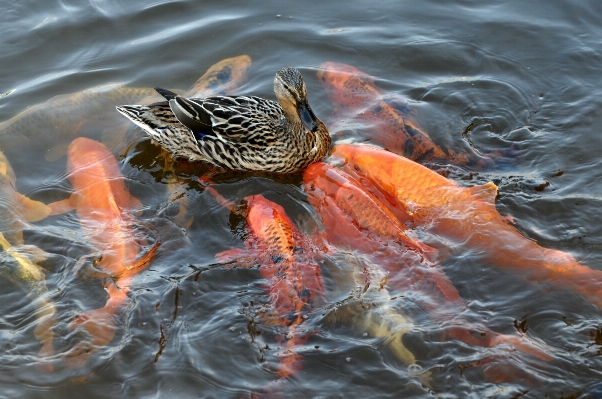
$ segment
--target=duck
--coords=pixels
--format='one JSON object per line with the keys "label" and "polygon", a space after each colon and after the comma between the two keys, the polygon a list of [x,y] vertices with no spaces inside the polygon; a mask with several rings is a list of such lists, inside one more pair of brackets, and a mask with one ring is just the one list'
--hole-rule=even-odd
{"label": "duck", "polygon": [[200,161],[222,168],[235,170],[292,173],[301,171],[314,162],[320,161],[326,156],[331,144],[330,134],[322,121],[316,117],[308,102],[306,86],[300,72],[295,67],[284,67],[277,72],[274,79],[274,91],[278,102],[253,96],[215,96],[203,98],[187,98],[161,88],[154,89],[167,100],[148,105],[124,105],[115,107],[118,111],[140,127],[153,139],[176,158],[184,158],[191,162]]}

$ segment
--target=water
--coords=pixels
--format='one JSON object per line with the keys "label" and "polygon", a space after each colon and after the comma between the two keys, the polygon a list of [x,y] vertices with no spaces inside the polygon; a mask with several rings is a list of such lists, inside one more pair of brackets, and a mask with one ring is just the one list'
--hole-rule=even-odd
{"label": "water", "polygon": [[[544,246],[566,251],[594,269],[602,269],[600,165],[602,110],[602,28],[602,6],[597,0],[512,2],[434,1],[387,1],[372,5],[365,2],[245,3],[166,1],[154,2],[6,2],[2,3],[0,55],[0,122],[55,96],[117,82],[130,87],[164,87],[186,90],[209,66],[225,58],[247,53],[253,60],[246,83],[236,92],[271,98],[273,74],[285,64],[299,68],[307,83],[310,103],[318,116],[326,121],[334,108],[315,74],[325,60],[350,64],[376,77],[376,84],[386,91],[407,97],[421,127],[442,147],[465,153],[472,146],[482,152],[519,143],[518,162],[484,170],[453,167],[450,176],[466,186],[493,181],[499,186],[498,210],[514,216],[518,229]],[[151,267],[137,276],[116,339],[97,353],[81,370],[58,369],[50,374],[35,368],[40,344],[34,337],[33,309],[22,291],[6,280],[0,280],[1,390],[3,397],[241,397],[276,380],[278,329],[257,315],[257,306],[269,303],[257,270],[219,268],[213,263],[217,252],[243,246],[245,221],[221,207],[195,180],[205,171],[204,166],[179,164],[178,174],[189,198],[192,223],[183,235],[180,229],[165,227],[165,241]],[[392,301],[398,311],[412,316],[415,328],[406,340],[423,369],[433,372],[430,388],[424,387],[409,368],[387,350],[382,339],[365,336],[361,326],[332,316],[335,304],[348,296],[354,284],[343,257],[336,256],[323,268],[328,299],[310,318],[306,326],[316,331],[299,350],[304,358],[302,371],[278,385],[283,396],[294,397],[586,398],[592,396],[601,376],[600,345],[601,311],[573,292],[525,282],[517,275],[491,268],[470,254],[458,253],[442,265],[473,313],[496,331],[516,335],[518,329],[552,349],[555,359],[547,364],[509,350],[476,348],[439,338],[442,329],[412,305],[411,299]],[[64,148],[78,134],[106,142],[120,158],[120,166],[131,192],[143,202],[147,219],[167,206],[165,173],[155,159],[160,151],[134,126],[122,133],[124,122],[111,103],[97,101],[85,109],[56,110],[60,123],[17,132],[2,132],[0,146],[15,170],[17,191],[46,204],[69,196]],[[99,281],[82,279],[72,273],[75,261],[92,250],[80,235],[77,218],[72,212],[29,225],[24,232],[25,243],[38,246],[52,255],[44,262],[49,296],[57,304],[56,347],[65,350],[76,338],[66,324],[81,311],[101,307],[105,298]],[[310,233],[316,220],[300,186],[300,179],[233,173],[219,179],[218,191],[234,201],[257,192],[282,205],[292,219]],[[478,363],[490,354],[519,367],[528,378],[498,385],[486,380]],[[461,135],[472,122],[473,127],[468,136]],[[548,182],[543,192],[534,189]]]}

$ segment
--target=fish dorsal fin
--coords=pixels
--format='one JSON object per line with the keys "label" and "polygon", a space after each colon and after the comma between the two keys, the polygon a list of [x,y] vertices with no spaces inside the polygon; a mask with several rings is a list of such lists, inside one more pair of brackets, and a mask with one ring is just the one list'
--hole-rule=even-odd
{"label": "fish dorsal fin", "polygon": [[50,209],[50,215],[54,215],[61,214],[74,210],[77,199],[77,194],[73,193],[69,198],[50,203],[48,206]]}
{"label": "fish dorsal fin", "polygon": [[41,220],[45,218],[50,214],[51,210],[47,205],[39,201],[33,200],[19,193],[16,193],[17,199],[21,207],[21,213],[25,219],[29,222],[35,222]]}
{"label": "fish dorsal fin", "polygon": [[408,105],[407,101],[403,98],[397,95],[388,94],[382,96],[382,101],[397,111],[402,113],[402,117],[403,116],[410,114],[411,110]]}
{"label": "fish dorsal fin", "polygon": [[491,205],[495,205],[495,199],[498,192],[498,188],[493,182],[489,182],[483,185],[475,186],[469,188],[471,195],[485,203]]}

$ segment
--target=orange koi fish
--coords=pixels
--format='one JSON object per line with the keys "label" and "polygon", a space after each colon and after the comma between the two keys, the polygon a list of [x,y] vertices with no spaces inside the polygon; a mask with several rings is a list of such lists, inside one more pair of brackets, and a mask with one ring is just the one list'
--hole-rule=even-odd
{"label": "orange koi fish", "polygon": [[358,69],[346,64],[330,62],[325,62],[321,67],[317,75],[335,106],[334,114],[331,118],[335,126],[329,126],[330,131],[334,132],[345,126],[337,126],[340,120],[347,124],[351,121],[360,121],[360,125],[367,134],[366,138],[373,143],[399,155],[403,155],[417,162],[425,162],[441,160],[461,165],[471,164],[481,167],[491,163],[495,157],[514,155],[511,150],[501,150],[496,153],[490,153],[491,157],[482,157],[475,153],[468,154],[455,152],[449,149],[445,151],[435,144],[425,131],[421,129],[413,118],[408,107],[405,99],[392,96],[374,84],[374,78]]}
{"label": "orange koi fish", "polygon": [[[456,289],[440,267],[431,261],[436,251],[408,236],[405,232],[406,228],[393,213],[351,176],[325,163],[314,163],[304,171],[304,185],[309,201],[318,213],[324,226],[328,241],[336,245],[366,254],[377,264],[384,268],[390,274],[386,284],[401,292],[414,291],[418,290],[424,298],[422,305],[434,319],[447,322],[451,319],[450,314],[457,316],[467,308]],[[483,326],[477,327],[479,334],[473,334],[464,325],[469,323],[465,321],[461,327],[448,328],[446,332],[449,337],[458,339],[468,344],[487,347],[508,343],[527,353],[533,354],[545,360],[552,360],[549,355],[519,337],[495,333]]]}
{"label": "orange koi fish", "polygon": [[358,145],[338,145],[333,150],[330,161],[341,166],[345,172],[357,179],[387,207],[403,209],[413,223],[422,225],[431,232],[459,246],[472,249],[483,254],[483,260],[496,266],[518,270],[531,281],[544,281],[559,287],[572,289],[602,309],[602,271],[592,269],[578,263],[572,255],[561,251],[541,247],[534,241],[527,238],[498,213],[495,206],[497,187],[493,183],[467,188],[461,187],[454,182],[408,159],[375,147]]}
{"label": "orange koi fish", "polygon": [[[324,292],[320,268],[314,259],[318,251],[289,218],[281,206],[259,195],[247,197],[246,219],[248,224],[249,235],[245,243],[245,249],[234,249],[216,254],[216,261],[224,263],[234,261],[239,265],[247,266],[260,265],[259,270],[262,276],[267,282],[267,289],[273,306],[283,327],[287,329],[285,349],[278,371],[279,376],[283,378],[292,375],[301,368],[299,355],[293,351],[296,346],[305,342],[308,337],[298,330],[308,316],[318,298],[323,297]],[[206,187],[224,205],[222,198],[212,187]]]}
{"label": "orange koi fish", "polygon": [[[410,286],[416,285],[419,281],[434,282],[441,299],[447,302],[454,302],[459,305],[464,305],[457,291],[440,268],[435,267],[430,268],[422,266],[435,259],[437,254],[436,250],[408,236],[405,232],[406,228],[389,209],[379,204],[378,200],[349,175],[335,169],[329,164],[320,162],[311,165],[304,171],[304,186],[308,196],[308,200],[320,216],[329,243],[366,253],[385,261],[383,266],[390,271],[394,272],[389,279],[388,284],[396,285],[397,289],[406,289]],[[400,270],[413,268],[413,276],[401,277]]]}
{"label": "orange koi fish", "polygon": [[105,288],[109,297],[104,307],[88,311],[80,315],[71,323],[72,327],[84,329],[90,336],[89,340],[78,343],[66,357],[71,367],[81,366],[98,348],[111,342],[117,330],[117,315],[127,301],[129,289],[133,277],[149,265],[159,245],[158,240],[147,253],[141,254],[141,246],[134,227],[141,224],[132,216],[131,211],[141,206],[140,202],[129,193],[115,157],[105,145],[87,138],[76,138],[68,148],[68,179],[72,183],[74,191],[69,199],[50,204],[53,214],[75,209],[81,224],[81,229],[91,244],[99,251],[100,255],[95,261],[92,274],[105,277]]}

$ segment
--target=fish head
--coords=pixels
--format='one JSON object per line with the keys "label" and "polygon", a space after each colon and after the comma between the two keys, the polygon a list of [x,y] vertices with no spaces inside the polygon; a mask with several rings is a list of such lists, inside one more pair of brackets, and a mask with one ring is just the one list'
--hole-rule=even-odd
{"label": "fish head", "polygon": [[315,207],[318,207],[320,200],[327,196],[336,197],[339,190],[349,184],[349,176],[345,173],[336,169],[330,164],[322,162],[316,162],[307,167],[303,174],[303,184],[308,197],[308,201]]}
{"label": "fish head", "polygon": [[[114,161],[114,157],[110,150],[103,144],[97,141],[84,137],[80,137],[73,140],[67,149],[68,169],[68,174],[70,179],[75,174],[79,173],[83,174],[82,171],[102,164],[112,165],[117,162],[107,162],[106,160]],[[118,169],[117,164],[111,169]]]}
{"label": "fish head", "polygon": [[331,165],[324,163],[315,163],[306,169],[303,181],[308,201],[314,208],[318,214],[324,229],[327,240],[336,245],[342,245],[354,248],[364,248],[371,245],[361,227],[367,223],[365,219],[366,213],[361,211],[366,209],[365,195],[357,182],[350,176],[344,172],[335,168]]}
{"label": "fish head", "polygon": [[259,228],[255,229],[254,226],[263,226],[271,220],[276,220],[281,221],[287,224],[292,224],[283,207],[265,198],[263,195],[257,194],[245,198],[247,205],[247,218],[253,230],[256,231],[262,230]]}
{"label": "fish head", "polygon": [[279,261],[289,258],[293,254],[294,248],[294,239],[293,237],[295,228],[292,222],[286,213],[283,207],[267,199],[261,195],[254,195],[245,198],[248,205],[247,212],[247,222],[251,231],[258,240],[271,256]]}
{"label": "fish head", "polygon": [[303,183],[308,202],[320,213],[325,205],[326,198],[331,191],[336,191],[336,188],[328,177],[327,175],[332,172],[333,167],[327,163],[321,162],[315,162],[305,169],[303,173]]}
{"label": "fish head", "polygon": [[125,209],[129,210],[141,206],[139,201],[129,193],[125,184],[125,178],[121,173],[119,163],[109,148],[102,143],[85,137],[79,137],[72,141],[68,148],[67,155],[67,178],[72,184],[76,198],[85,198],[85,208],[95,212],[106,212],[113,217],[120,214]]}
{"label": "fish head", "polygon": [[329,159],[333,165],[337,166],[364,185],[374,186],[380,191],[389,195],[394,195],[396,191],[394,184],[396,180],[397,165],[396,160],[398,156],[380,148],[366,145],[339,144],[333,148]]}
{"label": "fish head", "polygon": [[357,108],[362,105],[367,106],[370,104],[358,104],[362,100],[369,102],[375,101],[374,95],[375,89],[373,85],[374,78],[358,69],[346,64],[330,62],[324,62],[321,66],[317,76],[333,102],[340,106]]}
{"label": "fish head", "polygon": [[320,81],[321,81],[325,88],[336,90],[344,90],[347,82],[351,79],[361,79],[372,85],[374,78],[362,71],[352,66],[342,63],[326,62],[321,65],[317,75]]}
{"label": "fish head", "polygon": [[303,175],[303,183],[306,188],[315,182],[329,170],[332,166],[326,163],[322,162],[315,162],[310,165],[304,170]]}

